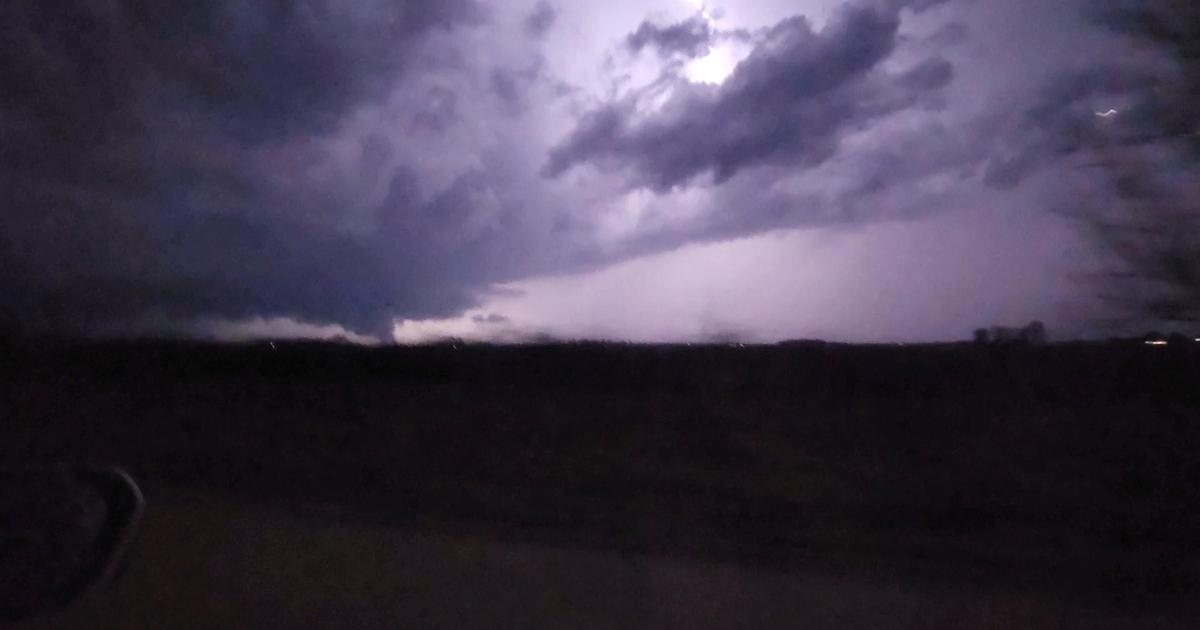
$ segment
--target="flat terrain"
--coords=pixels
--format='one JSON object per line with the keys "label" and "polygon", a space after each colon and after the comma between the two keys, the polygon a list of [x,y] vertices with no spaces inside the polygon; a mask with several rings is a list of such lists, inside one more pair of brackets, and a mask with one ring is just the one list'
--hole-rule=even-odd
{"label": "flat terrain", "polygon": [[[330,554],[349,535],[344,554],[378,554],[384,539],[409,553],[451,553],[462,545],[492,559],[517,549],[536,566],[623,566],[596,570],[594,596],[630,614],[678,626],[679,590],[706,583],[733,606],[741,583],[755,603],[803,583],[814,588],[788,597],[828,599],[822,588],[894,602],[895,627],[940,627],[922,614],[953,601],[993,601],[996,626],[1063,627],[1062,610],[1093,610],[1112,623],[1152,612],[1183,623],[1196,620],[1200,553],[1200,353],[1194,348],[1149,348],[1135,342],[1038,347],[785,345],[768,347],[572,345],[501,347],[455,345],[374,349],[314,344],[230,345],[139,343],[11,345],[0,360],[0,457],[120,463],[146,484],[151,505],[143,551],[113,597],[132,597],[128,581],[212,554],[204,572],[178,571],[176,591],[186,592],[188,575],[242,594],[247,561],[276,578],[303,570],[285,555]],[[407,561],[335,568],[339,582],[375,581],[385,590]],[[628,581],[662,566],[666,587]],[[887,584],[916,593],[905,604],[889,599]],[[351,610],[357,600],[332,599],[323,611]],[[257,544],[247,548],[228,538],[227,524]],[[317,588],[312,576],[297,574],[290,588]],[[1038,619],[1018,623],[1020,610],[1037,610]],[[616,583],[637,584],[628,592],[603,590]],[[199,601],[175,601],[177,610],[191,610]]]}
{"label": "flat terrain", "polygon": [[540,628],[615,629],[646,628],[710,630],[781,628],[828,630],[896,628],[998,630],[1139,629],[1184,630],[1195,626],[1160,610],[1120,610],[1059,601],[1045,594],[858,574],[840,575],[811,570],[763,571],[735,564],[521,543],[485,537],[411,531],[318,515],[296,515],[242,504],[227,497],[180,495],[151,504],[138,541],[120,578],[92,593],[71,609],[23,624],[19,630],[134,630],[238,628],[273,629],[341,629],[446,628],[451,629]]}

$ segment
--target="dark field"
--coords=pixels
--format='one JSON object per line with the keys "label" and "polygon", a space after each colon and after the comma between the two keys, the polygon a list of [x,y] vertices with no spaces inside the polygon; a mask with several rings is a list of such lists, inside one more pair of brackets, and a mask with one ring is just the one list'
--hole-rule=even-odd
{"label": "dark field", "polygon": [[152,508],[158,496],[198,492],[296,513],[335,512],[340,518],[382,526],[647,556],[724,561],[769,572],[816,568],[836,574],[867,574],[1048,593],[1066,600],[1191,615],[1200,586],[1200,347],[1149,348],[1134,342],[1037,347],[792,345],[739,347],[587,344],[505,347],[459,345],[377,349],[311,344],[225,346],[181,343],[13,344],[4,351],[0,395],[0,457],[120,463],[146,485]]}

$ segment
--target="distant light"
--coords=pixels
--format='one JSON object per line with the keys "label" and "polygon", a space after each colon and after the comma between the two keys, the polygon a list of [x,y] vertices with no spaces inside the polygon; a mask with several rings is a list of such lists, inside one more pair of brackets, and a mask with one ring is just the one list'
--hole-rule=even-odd
{"label": "distant light", "polygon": [[1154,341],[1146,341],[1144,344],[1154,346],[1167,346],[1169,342],[1162,340],[1156,340]]}
{"label": "distant light", "polygon": [[1105,118],[1109,118],[1115,116],[1119,113],[1117,109],[1110,109],[1104,112],[1096,112],[1097,117]]}
{"label": "distant light", "polygon": [[272,350],[276,350],[276,346],[274,342],[272,341],[273,342],[269,342],[269,344]]}

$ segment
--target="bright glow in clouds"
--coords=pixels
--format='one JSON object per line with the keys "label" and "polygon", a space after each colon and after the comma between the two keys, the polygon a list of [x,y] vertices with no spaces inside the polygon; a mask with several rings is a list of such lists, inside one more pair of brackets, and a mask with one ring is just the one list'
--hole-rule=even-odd
{"label": "bright glow in clouds", "polygon": [[[690,81],[716,85],[723,83],[733,72],[738,62],[749,54],[749,50],[738,50],[728,43],[722,43],[713,47],[707,55],[688,64],[685,70],[685,74]],[[711,26],[716,27],[716,21],[702,0],[685,0],[687,4],[691,5]]]}
{"label": "bright glow in clouds", "polygon": [[722,44],[713,47],[709,54],[690,63],[686,69],[687,78],[694,82],[718,85],[724,82],[733,72],[738,64],[745,55],[735,50],[732,45]]}
{"label": "bright glow in clouds", "polygon": [[491,313],[484,309],[472,309],[459,316],[450,318],[422,320],[404,320],[396,322],[393,333],[394,342],[405,345],[437,342],[452,339],[458,339],[470,342],[516,343],[530,340],[536,336],[530,328],[515,326],[505,317]]}
{"label": "bright glow in clouds", "polygon": [[705,17],[708,18],[709,16],[704,3],[703,0],[684,0],[685,3],[693,7],[698,11]]}
{"label": "bright glow in clouds", "polygon": [[263,338],[338,341],[367,345],[380,343],[377,338],[354,333],[341,326],[332,324],[312,324],[281,317],[267,319],[259,317],[240,321],[220,320],[200,323],[199,328],[215,338],[225,341],[246,341]]}
{"label": "bright glow in clouds", "polygon": [[[518,341],[542,335],[564,339],[693,342],[711,340],[769,342],[792,338],[818,338],[834,341],[882,342],[967,340],[975,328],[997,325],[1019,326],[1035,318],[1047,321],[1053,339],[1077,335],[1078,287],[1067,279],[1072,262],[1063,250],[1073,246],[1074,231],[1059,219],[1017,208],[947,214],[928,221],[879,223],[852,230],[832,229],[787,230],[725,242],[693,245],[578,275],[536,278],[512,283],[477,309],[453,319],[400,323],[395,331],[398,343],[419,343],[454,337],[475,340]],[[503,314],[502,324],[489,323],[484,313]],[[1016,248],[1024,253],[1016,262],[1008,254]]]}
{"label": "bright glow in clouds", "polygon": [[[993,325],[1020,326],[1035,318],[1047,322],[1052,338],[1071,337],[1080,310],[1063,306],[1086,297],[1061,260],[1064,251],[1077,245],[1075,230],[1034,210],[1046,206],[1031,193],[1017,199],[1012,192],[964,191],[958,204],[935,203],[940,212],[903,222],[884,222],[882,218],[912,216],[905,203],[915,197],[967,186],[958,170],[932,171],[866,202],[863,223],[841,229],[784,230],[718,243],[698,243],[583,273],[507,279],[507,287],[460,314],[428,320],[397,320],[392,337],[402,344],[458,338],[475,341],[514,342],[542,337],[666,341],[728,340],[765,341],[806,337],[848,341],[924,341],[969,339],[972,329]],[[973,155],[955,148],[954,136],[971,137],[969,121],[1048,78],[1058,65],[1034,76],[1047,49],[1063,64],[1083,66],[1100,44],[1052,27],[1067,17],[1029,22],[1027,12],[1008,3],[975,3],[961,10],[978,47],[920,48],[925,37],[947,22],[946,12],[965,3],[949,3],[923,14],[906,14],[903,23],[910,46],[897,53],[894,70],[899,72],[935,52],[946,55],[957,68],[946,109],[906,113],[844,137],[837,156],[826,165],[772,180],[772,186],[803,201],[810,194],[833,197],[858,188],[873,169],[870,157],[917,137],[904,131],[934,119],[951,131],[941,143],[909,147],[901,154],[916,164],[937,164],[941,151]],[[655,117],[676,85],[646,90],[662,76],[663,60],[656,54],[623,55],[625,38],[647,20],[664,27],[699,16],[716,32],[764,29],[802,13],[819,32],[845,0],[756,0],[709,7],[701,0],[656,0],[652,2],[556,2],[561,17],[543,40],[546,80],[567,81],[576,92],[561,102],[529,99],[528,125],[511,131],[512,146],[536,147],[528,156],[517,150],[504,160],[528,160],[535,172],[548,149],[572,131],[575,119],[599,103],[636,95],[640,116]],[[580,237],[602,254],[617,253],[642,237],[683,232],[706,221],[719,187],[699,184],[660,194],[644,188],[630,189],[601,169],[581,168],[550,184],[564,193],[564,205],[580,207],[578,222],[588,226]],[[442,151],[447,135],[434,135],[417,150],[430,189],[444,189],[480,154],[471,142],[504,127],[501,123],[486,125],[488,98],[461,98],[458,114],[476,127],[458,131],[462,150]],[[718,35],[704,56],[686,62],[680,72],[686,80],[714,86],[725,82],[751,50],[752,42]],[[512,50],[491,48],[494,62],[520,70],[530,57],[523,38],[501,38]],[[1115,123],[1127,105],[1106,95],[1104,101],[1089,104],[1097,122]],[[1066,4],[1051,3],[1063,15],[1075,19]]]}
{"label": "bright glow in clouds", "polygon": [[[68,333],[198,335],[230,339],[266,337],[412,341],[449,336],[501,340],[539,335],[646,340],[819,337],[859,341],[962,339],[975,327],[1045,320],[1056,337],[1069,327],[1048,296],[1075,282],[1053,258],[1070,246],[1101,259],[1105,252],[1059,218],[1109,204],[1123,142],[1193,119],[1186,50],[1161,50],[1134,36],[1155,25],[1101,16],[1083,0],[999,2],[967,0],[475,0],[352,3],[313,0],[339,17],[314,23],[304,11],[277,16],[253,3],[220,0],[182,24],[93,11],[74,16],[24,3],[0,37],[21,77],[70,87],[62,91],[17,90],[0,101],[0,127],[16,126],[14,155],[37,154],[38,160],[0,160],[0,179],[14,182],[18,209],[1,216],[0,291],[0,327]],[[1131,148],[1129,164],[1176,161],[1160,180],[1184,194],[1193,169],[1160,146]],[[116,50],[122,64],[89,64],[88,50]],[[226,86],[262,86],[213,99],[211,78]],[[89,46],[60,45],[82,31]],[[1174,0],[1145,0],[1145,5],[1184,6]],[[147,51],[166,51],[161,62],[142,58]]]}

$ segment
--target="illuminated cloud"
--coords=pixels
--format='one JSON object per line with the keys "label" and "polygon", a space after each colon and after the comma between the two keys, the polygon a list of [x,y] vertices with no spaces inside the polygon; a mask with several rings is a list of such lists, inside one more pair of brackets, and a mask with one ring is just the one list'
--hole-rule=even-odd
{"label": "illuminated cloud", "polygon": [[[873,9],[848,8],[821,32],[814,32],[807,20],[793,17],[761,33],[752,53],[738,65],[732,76],[716,89],[678,86],[661,109],[662,114],[638,120],[634,99],[611,102],[587,114],[576,129],[552,153],[544,171],[552,178],[586,162],[626,167],[634,182],[661,193],[688,183],[701,174],[710,174],[713,182],[720,185],[744,169],[767,165],[811,168],[835,156],[843,136],[880,118],[920,103],[924,92],[941,89],[953,79],[953,67],[943,59],[930,59],[899,75],[883,71],[881,66],[896,48],[900,21],[898,15]],[[698,54],[698,41],[707,45],[707,37],[689,27],[682,31],[651,31],[668,42],[665,49]]]}
{"label": "illuminated cloud", "polygon": [[[1032,235],[1055,234],[1031,214],[985,212],[992,207],[1054,209],[1109,185],[1080,167],[1107,150],[1171,141],[1176,156],[1198,140],[1194,41],[1167,1],[1016,3],[910,0],[814,0],[801,6],[780,0],[704,4],[677,0],[586,2],[444,0],[269,3],[221,1],[168,9],[130,0],[74,2],[18,2],[7,8],[0,40],[0,181],[7,207],[0,215],[0,327],[75,332],[164,329],[209,335],[216,321],[235,331],[336,331],[384,340],[421,322],[447,321],[516,336],[561,329],[526,303],[500,302],[488,288],[543,278],[585,278],[634,260],[671,266],[671,254],[794,230],[817,230],[841,258],[779,258],[778,274],[793,274],[796,264],[845,291],[846,306],[899,312],[906,294],[932,295],[955,304],[920,307],[898,331],[928,335],[944,311],[1024,314],[1045,304],[1023,275],[996,282],[1021,292],[959,284],[959,297],[927,290],[932,272],[910,274],[901,291],[885,292],[885,274],[850,291],[853,268],[839,264],[879,226],[908,222],[923,228],[878,241],[889,264],[901,268],[926,235]],[[647,306],[638,329],[662,338],[701,334],[693,310],[661,317]],[[626,323],[588,330],[618,337],[635,325],[623,317],[620,286],[588,317]],[[748,322],[710,321],[709,329],[738,328],[738,335],[783,334],[766,305]],[[960,247],[962,255],[1009,257],[1012,269],[1025,259],[977,245]],[[976,229],[951,219],[968,215],[991,224]],[[990,301],[997,292],[1015,304],[1007,311]],[[1192,172],[1181,160],[1169,174],[1180,179]]]}

